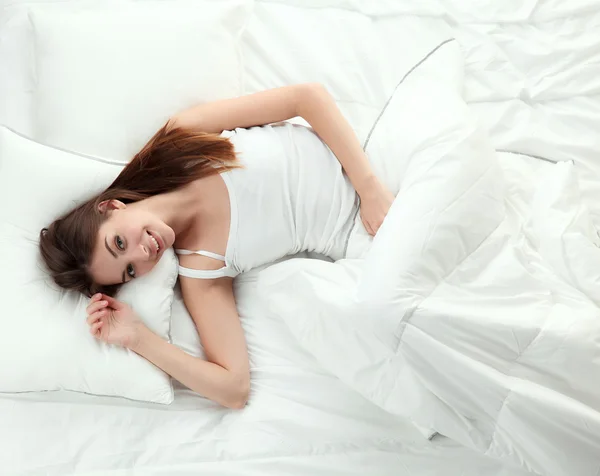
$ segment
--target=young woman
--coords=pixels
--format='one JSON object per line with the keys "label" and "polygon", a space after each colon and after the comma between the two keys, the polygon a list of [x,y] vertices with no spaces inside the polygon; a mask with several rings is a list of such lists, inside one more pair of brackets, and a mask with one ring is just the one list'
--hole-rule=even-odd
{"label": "young woman", "polygon": [[[197,393],[234,409],[245,406],[251,385],[246,344],[233,296],[232,279],[239,273],[301,251],[315,251],[336,260],[344,257],[357,212],[369,234],[375,235],[395,197],[376,178],[354,132],[324,87],[317,84],[301,84],[196,106],[174,115],[133,159],[106,190],[41,230],[40,240],[41,253],[57,285],[82,292],[91,298],[87,311],[90,331],[97,339],[130,348]],[[153,334],[127,305],[113,298],[120,285],[150,272],[167,248],[174,246],[178,254],[181,290],[185,304],[199,331],[207,360],[197,359]],[[279,122],[298,116],[304,118],[313,129]]]}

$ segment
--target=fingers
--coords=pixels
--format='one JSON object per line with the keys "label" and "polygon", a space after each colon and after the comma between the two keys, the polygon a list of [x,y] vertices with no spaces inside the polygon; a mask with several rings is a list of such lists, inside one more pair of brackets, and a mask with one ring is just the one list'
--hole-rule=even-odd
{"label": "fingers", "polygon": [[108,315],[109,310],[105,309],[101,310],[89,315],[86,320],[89,326],[90,325],[91,325],[100,319],[104,318],[102,317],[107,317]]}
{"label": "fingers", "polygon": [[108,302],[104,300],[102,301],[95,301],[88,305],[86,309],[87,314],[92,314],[108,306]]}
{"label": "fingers", "polygon": [[375,234],[373,231],[369,222],[361,217],[362,222],[366,230],[369,235],[374,236]]}
{"label": "fingers", "polygon": [[97,293],[90,299],[90,303],[85,310],[88,314],[86,321],[90,327],[89,330],[90,334],[97,338],[100,338],[103,322],[102,318],[108,315],[108,301],[103,299],[104,295]]}
{"label": "fingers", "polygon": [[98,337],[100,333],[100,330],[103,324],[103,321],[99,320],[90,326],[90,334],[96,337]]}
{"label": "fingers", "polygon": [[99,293],[94,294],[90,299],[89,306],[97,302],[102,301],[107,301],[110,307],[117,309],[120,307],[122,307],[122,303],[112,297],[105,294]]}
{"label": "fingers", "polygon": [[97,293],[91,297],[89,301],[88,307],[86,309],[93,305],[94,304],[102,300],[102,295],[101,293]]}
{"label": "fingers", "polygon": [[371,225],[371,229],[373,232],[373,237],[378,232],[383,222],[383,218],[382,218],[378,220],[373,224]]}
{"label": "fingers", "polygon": [[369,235],[373,236],[377,235],[376,234],[379,230],[383,222],[383,220],[373,221],[362,220],[364,226]]}
{"label": "fingers", "polygon": [[122,307],[122,303],[112,297],[102,294],[102,299],[108,302],[108,305],[116,310],[120,309]]}

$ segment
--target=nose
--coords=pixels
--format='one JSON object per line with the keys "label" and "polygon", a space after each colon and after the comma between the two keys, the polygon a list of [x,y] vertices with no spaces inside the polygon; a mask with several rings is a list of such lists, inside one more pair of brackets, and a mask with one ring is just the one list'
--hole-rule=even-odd
{"label": "nose", "polygon": [[146,245],[142,243],[140,243],[136,250],[136,253],[134,258],[135,260],[144,261],[149,261],[151,257],[151,255],[150,251]]}
{"label": "nose", "polygon": [[151,271],[154,265],[151,258],[152,254],[146,245],[140,243],[132,252],[130,259],[136,271],[136,276],[139,277]]}

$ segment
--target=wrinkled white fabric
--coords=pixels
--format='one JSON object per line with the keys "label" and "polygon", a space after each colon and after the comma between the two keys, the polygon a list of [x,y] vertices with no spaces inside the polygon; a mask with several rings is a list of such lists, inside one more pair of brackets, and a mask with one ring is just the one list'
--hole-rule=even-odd
{"label": "wrinkled white fabric", "polygon": [[[595,193],[583,148],[572,163],[549,164],[522,184],[519,169],[510,167],[505,181],[496,164],[497,160],[542,161],[561,158],[558,152],[546,158],[547,148],[539,148],[539,157],[531,159],[516,152],[532,153],[529,148],[499,147],[500,131],[516,135],[522,131],[499,120],[492,129],[485,149],[477,148],[475,135],[459,137],[444,127],[444,112],[431,116],[431,121],[420,121],[429,104],[420,98],[413,123],[402,129],[418,146],[413,154],[408,140],[399,139],[400,164],[391,181],[400,180],[399,194],[374,242],[361,242],[363,260],[321,264],[301,259],[273,266],[263,272],[258,284],[273,313],[283,318],[299,342],[337,376],[382,408],[444,434],[472,448],[536,474],[596,476],[600,462],[600,389],[594,376],[600,374],[600,313],[597,307],[598,234],[594,220],[597,205],[587,199]],[[481,115],[489,110],[473,100],[478,89],[473,85],[486,74],[495,79],[507,72],[486,62],[472,40],[466,40],[464,97],[481,130],[487,124]],[[434,104],[460,118],[448,98],[452,94],[442,89],[430,92]],[[493,31],[521,30],[521,24],[486,27]],[[474,25],[454,26],[464,39]],[[567,145],[572,138],[556,134],[553,139]],[[392,172],[396,163],[388,156],[386,165]],[[463,120],[459,130],[467,132],[469,120]],[[480,94],[491,95],[492,89],[481,89]],[[478,77],[473,66],[483,68]]]}
{"label": "wrinkled white fabric", "polygon": [[[441,42],[455,37],[465,61],[463,95],[498,151],[506,186],[506,216],[501,227],[426,300],[412,316],[403,336],[414,335],[401,360],[388,359],[388,368],[405,370],[408,355],[411,367],[390,393],[390,404],[417,402],[412,416],[428,421],[478,451],[438,437],[429,443],[398,418],[381,410],[328,372],[281,320],[269,317],[249,282],[239,282],[241,314],[249,346],[253,376],[251,406],[245,412],[228,412],[178,387],[170,410],[95,399],[59,402],[42,393],[35,402],[0,397],[0,466],[9,474],[161,475],[342,474],[482,476],[513,476],[533,473],[514,468],[538,468],[537,474],[596,475],[598,464],[592,457],[594,420],[584,420],[581,402],[593,409],[596,368],[590,288],[582,290],[570,284],[591,282],[564,280],[556,271],[564,260],[585,259],[586,253],[558,257],[550,264],[535,248],[534,226],[565,212],[543,208],[534,222],[531,203],[543,176],[554,165],[525,155],[573,162],[580,193],[596,228],[600,214],[600,168],[596,151],[600,150],[600,75],[598,69],[600,7],[597,0],[515,0],[499,1],[429,0],[256,0],[243,42],[244,93],[310,80],[325,84],[363,142],[389,97],[406,72]],[[33,133],[35,66],[26,33],[27,15],[11,19],[12,11],[26,12],[22,0],[0,0],[0,85],[0,120],[23,133]],[[324,324],[313,311],[298,316],[298,326],[325,325],[324,337],[338,341],[327,353],[365,357],[361,380],[372,385],[371,399],[391,388],[367,359],[385,360],[383,342],[358,329],[351,338],[328,330],[350,331],[342,312]],[[201,356],[197,333],[180,299],[174,303],[172,333],[175,343]],[[38,0],[36,6],[86,8],[95,0],[62,1]],[[545,401],[538,389],[571,396]],[[367,250],[371,240],[362,235],[359,248]],[[562,306],[549,311],[548,296]],[[527,351],[517,364],[512,364],[519,349]],[[508,379],[506,370],[516,366],[517,376]],[[328,280],[324,280],[320,295],[327,297]],[[346,283],[354,265],[347,261],[348,275],[339,282]],[[403,379],[420,384],[403,389]],[[546,314],[548,326],[537,332]],[[346,366],[345,373],[350,379],[354,368]],[[524,372],[537,367],[535,378]],[[511,384],[514,391],[503,401]]]}

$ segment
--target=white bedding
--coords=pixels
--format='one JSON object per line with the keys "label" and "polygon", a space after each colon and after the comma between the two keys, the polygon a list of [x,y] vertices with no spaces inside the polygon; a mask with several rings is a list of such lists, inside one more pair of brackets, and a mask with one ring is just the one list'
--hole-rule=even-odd
{"label": "white bedding", "polygon": [[260,474],[323,474],[434,475],[442,465],[449,475],[480,475],[482,468],[490,475],[508,476],[499,463],[481,457],[449,441],[429,442],[409,425],[379,409],[320,368],[296,343],[281,321],[266,318],[244,321],[252,362],[253,385],[250,405],[242,412],[226,410],[179,387],[173,404],[168,406],[146,405],[114,399],[95,397],[84,398],[66,394],[56,396],[49,402],[46,395],[32,395],[24,399],[0,398],[0,410],[3,420],[0,430],[2,474],[86,475],[93,474],[185,475],[200,474],[231,475]]}
{"label": "white bedding", "polygon": [[[594,56],[599,50],[598,40],[575,28],[597,22],[597,8],[575,9],[569,21],[554,17],[547,4],[539,1],[524,17],[521,9],[494,12],[502,21],[493,23],[483,7],[479,15],[456,10],[445,4],[453,32],[464,49],[466,61],[465,96],[490,131],[498,154],[511,155],[521,151],[545,163],[559,160],[575,162],[552,165],[544,174],[533,173],[521,191],[510,166],[505,219],[481,245],[460,234],[454,239],[467,242],[468,256],[440,275],[440,267],[453,245],[429,249],[436,244],[433,225],[418,251],[419,267],[408,267],[408,286],[396,296],[380,295],[387,300],[359,322],[351,305],[355,286],[361,281],[361,265],[350,262],[323,266],[300,261],[272,268],[265,273],[263,296],[272,301],[273,312],[283,317],[300,342],[337,376],[381,407],[438,431],[483,453],[539,474],[596,475],[600,465],[600,390],[596,380],[600,351],[600,314],[597,308],[598,280],[597,179],[593,129],[582,138],[581,117],[598,106],[595,90]],[[395,261],[392,245],[413,242],[418,231],[405,224],[388,243],[391,268],[407,264]],[[407,394],[407,384],[424,386],[421,394]],[[387,308],[396,313],[394,327],[389,327]],[[472,183],[464,180],[464,193],[472,192]],[[432,197],[439,193],[432,184],[428,192]],[[396,201],[411,199],[402,193]],[[382,339],[381,328],[390,329]],[[441,218],[435,226],[445,226]]]}
{"label": "white bedding", "polygon": [[[84,396],[66,392],[61,394],[29,394],[20,398],[0,397],[0,413],[3,417],[0,433],[2,474],[86,475],[95,474],[185,475],[200,474],[230,475],[261,474],[322,474],[435,475],[442,465],[450,476],[510,475],[501,463],[490,460],[447,440],[428,441],[410,424],[381,410],[322,369],[295,341],[283,322],[263,314],[242,320],[249,344],[253,381],[250,405],[242,412],[227,410],[176,384],[176,402],[167,406],[131,402],[116,398]],[[251,312],[247,307],[254,292],[252,275],[247,275],[237,288],[242,315]]]}
{"label": "white bedding", "polygon": [[[406,353],[425,384],[459,412],[468,412],[484,425],[467,435],[458,431],[453,435],[461,444],[439,436],[428,442],[410,423],[379,408],[332,375],[298,343],[283,321],[248,308],[244,318],[252,364],[252,393],[249,406],[242,412],[224,410],[180,387],[171,406],[157,406],[90,396],[56,395],[0,396],[0,474],[14,475],[235,474],[333,474],[518,476],[531,470],[543,474],[596,475],[600,464],[589,451],[597,446],[598,432],[584,439],[595,423],[572,419],[578,409],[559,402],[552,413],[540,406],[529,388],[509,421],[489,452],[477,437],[496,427],[495,415],[486,404],[501,401],[474,392],[487,389],[506,390],[505,382],[487,370],[494,364],[478,353],[481,365],[468,366],[447,349],[480,340],[512,335],[521,311],[531,322],[543,299],[532,295],[523,304],[514,299],[517,283],[532,284],[532,274],[504,275],[503,247],[490,242],[502,281],[468,273],[460,282],[447,283],[414,315],[414,338],[406,341]],[[427,2],[402,0],[375,2],[352,0],[260,0],[255,3],[254,40],[246,44],[245,57],[256,66],[248,75],[246,92],[303,80],[325,81],[362,140],[404,72],[443,40],[455,36],[462,45],[466,63],[465,97],[490,132],[511,195],[505,232],[517,241],[531,210],[537,179],[554,165],[533,156],[554,160],[574,160],[584,200],[597,227],[600,214],[599,162],[596,157],[600,144],[596,130],[600,117],[600,75],[598,70],[600,7],[599,1],[461,1]],[[555,353],[556,360],[542,367],[544,381],[599,410],[597,373],[581,376],[586,368],[566,368],[560,354]],[[568,316],[597,312],[595,306],[571,285],[565,284],[538,254],[532,254],[533,272],[544,276],[544,290],[566,306]],[[30,86],[0,73],[0,84],[8,99],[0,104],[0,120],[26,133]],[[344,55],[336,54],[346,44],[357,44],[354,28],[374,25],[380,50]],[[464,312],[464,292],[482,301],[480,308],[497,330]],[[334,26],[314,16],[316,11],[339,19]],[[571,418],[568,422],[555,418],[553,427],[546,426],[546,415]],[[253,279],[238,284],[243,292],[252,292]],[[554,336],[560,336],[564,322],[557,318]],[[568,388],[569,378],[588,387]],[[562,349],[561,344],[549,341],[550,349]],[[593,341],[588,359],[580,361],[591,366]],[[480,289],[491,282],[498,290]],[[570,349],[576,356],[578,339]],[[5,44],[0,36],[0,58]],[[173,319],[188,319],[180,313]]]}

